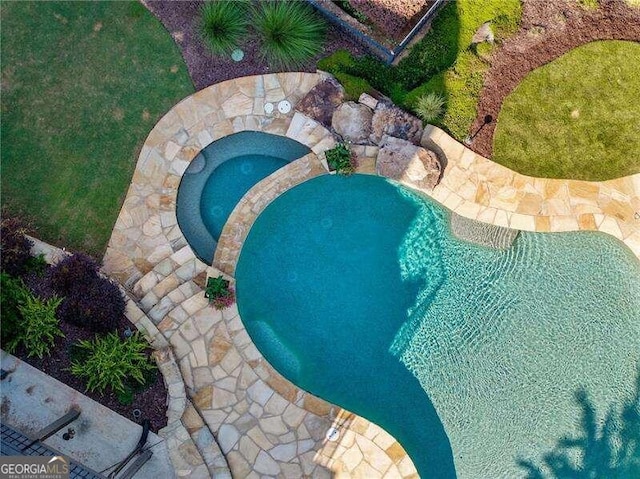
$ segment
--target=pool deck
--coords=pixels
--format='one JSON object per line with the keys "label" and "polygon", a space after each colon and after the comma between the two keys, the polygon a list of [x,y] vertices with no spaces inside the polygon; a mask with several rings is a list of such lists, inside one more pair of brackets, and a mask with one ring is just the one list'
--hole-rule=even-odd
{"label": "pool deck", "polygon": [[[285,73],[241,78],[213,85],[181,101],[157,123],[143,146],[130,186],[104,258],[104,271],[119,281],[134,299],[128,308],[128,317],[158,345],[169,344],[162,357],[170,394],[169,412],[175,419],[175,433],[164,431],[178,477],[208,477],[215,474],[244,478],[277,477],[287,478],[312,477],[418,477],[413,464],[400,445],[378,426],[298,389],[272,369],[249,338],[235,306],[221,312],[210,308],[202,293],[205,277],[224,273],[232,277],[242,244],[255,218],[279,194],[307,179],[327,172],[321,153],[335,144],[332,134],[318,123],[297,112],[265,114],[263,104],[287,99],[294,105],[327,74]],[[526,177],[479,156],[435,127],[427,127],[421,141],[448,159],[441,184],[427,194],[460,215],[500,226],[532,231],[599,230],[620,239],[640,258],[640,174],[604,182],[539,179]],[[175,217],[175,200],[181,175],[200,150],[218,138],[243,130],[256,130],[286,136],[307,145],[313,153],[295,161],[254,186],[236,207],[222,233],[212,267],[196,260],[180,231]],[[357,147],[359,172],[375,174],[376,147]],[[325,433],[332,425],[339,426],[340,435],[336,443],[325,440]]]}

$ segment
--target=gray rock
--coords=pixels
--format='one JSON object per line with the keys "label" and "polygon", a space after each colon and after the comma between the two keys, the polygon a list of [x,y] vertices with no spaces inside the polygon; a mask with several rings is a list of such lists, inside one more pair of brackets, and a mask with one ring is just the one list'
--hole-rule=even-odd
{"label": "gray rock", "polygon": [[372,110],[375,109],[378,103],[378,100],[370,95],[366,93],[362,93],[359,98],[358,102],[372,109]]}
{"label": "gray rock", "polygon": [[494,39],[494,35],[491,27],[490,22],[484,22],[478,29],[474,34],[471,41],[472,44],[476,44],[484,42],[488,42],[493,43]]}
{"label": "gray rock", "polygon": [[381,141],[376,163],[379,174],[417,188],[432,190],[436,185],[440,177],[441,167],[439,160],[434,152],[413,144],[406,140],[385,135]]}
{"label": "gray rock", "polygon": [[402,139],[407,140],[416,145],[419,144],[423,132],[422,121],[391,103],[383,101],[379,101],[377,105],[372,118],[371,125],[372,129],[370,139],[373,143],[378,144],[382,141],[383,136],[387,135]]}
{"label": "gray rock", "polygon": [[330,128],[333,114],[336,107],[344,101],[345,93],[344,88],[332,77],[321,82],[311,89],[304,98],[297,103],[296,110],[326,126],[324,127]]}
{"label": "gray rock", "polygon": [[339,106],[334,112],[331,124],[336,133],[346,140],[356,144],[368,141],[371,131],[371,124],[373,113],[371,109],[364,105],[349,101]]}

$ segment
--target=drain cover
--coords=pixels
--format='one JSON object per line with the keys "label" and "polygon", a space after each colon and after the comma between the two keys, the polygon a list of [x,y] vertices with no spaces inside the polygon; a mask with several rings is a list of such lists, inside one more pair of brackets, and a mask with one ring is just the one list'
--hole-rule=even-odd
{"label": "drain cover", "polygon": [[278,111],[283,114],[285,114],[291,111],[291,104],[288,100],[283,100],[278,103]]}

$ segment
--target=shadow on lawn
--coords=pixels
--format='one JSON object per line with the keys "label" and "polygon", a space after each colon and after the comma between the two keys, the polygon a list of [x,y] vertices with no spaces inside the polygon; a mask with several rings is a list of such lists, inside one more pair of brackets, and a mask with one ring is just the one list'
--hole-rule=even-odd
{"label": "shadow on lawn", "polygon": [[582,411],[581,428],[579,435],[571,437],[567,436],[559,439],[554,449],[542,455],[542,464],[536,464],[533,460],[521,459],[517,463],[526,473],[527,479],[628,479],[640,477],[640,369],[637,376],[635,392],[632,398],[623,404],[610,404],[603,421],[598,420],[595,406],[586,391],[582,389],[576,392],[575,397]]}

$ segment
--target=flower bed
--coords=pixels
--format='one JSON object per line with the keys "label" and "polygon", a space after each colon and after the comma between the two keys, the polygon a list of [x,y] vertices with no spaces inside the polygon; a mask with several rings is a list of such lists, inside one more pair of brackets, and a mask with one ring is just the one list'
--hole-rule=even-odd
{"label": "flower bed", "polygon": [[[42,257],[34,258],[29,255],[31,244],[18,220],[2,218],[2,291],[2,347],[26,362],[109,408],[134,421],[133,410],[140,410],[142,418],[150,419],[152,431],[156,432],[166,425],[167,392],[160,373],[151,358],[152,349],[136,333],[124,314],[125,303],[118,286],[99,273],[97,263],[87,256],[79,254],[68,257],[54,265],[47,264]],[[79,346],[82,341],[94,342],[99,338],[109,338],[111,347],[98,351],[93,357]],[[118,367],[113,367],[115,354],[119,362]],[[81,366],[72,372],[73,363]],[[115,350],[129,352],[125,356]],[[91,369],[84,366],[93,365],[99,366]]]}

